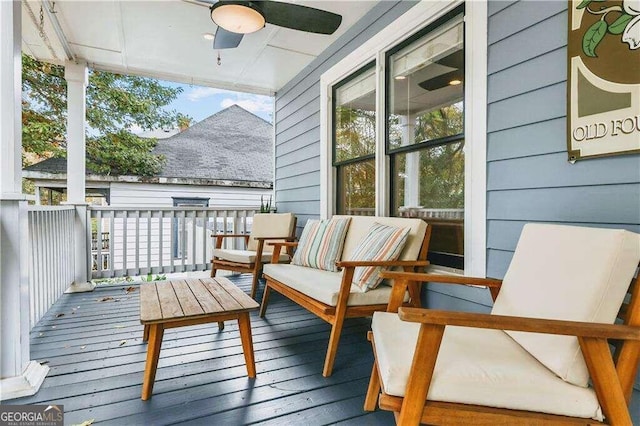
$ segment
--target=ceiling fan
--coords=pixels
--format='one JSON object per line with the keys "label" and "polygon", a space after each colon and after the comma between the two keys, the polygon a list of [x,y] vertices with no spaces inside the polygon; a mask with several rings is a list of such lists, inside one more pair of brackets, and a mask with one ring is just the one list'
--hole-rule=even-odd
{"label": "ceiling fan", "polygon": [[323,10],[301,5],[276,1],[255,1],[227,0],[209,1],[205,0],[193,1],[186,0],[191,3],[209,7],[212,21],[218,26],[214,38],[214,49],[225,49],[237,47],[245,34],[253,33],[263,28],[266,23],[286,28],[320,34],[333,34],[341,24],[342,16],[334,13]]}

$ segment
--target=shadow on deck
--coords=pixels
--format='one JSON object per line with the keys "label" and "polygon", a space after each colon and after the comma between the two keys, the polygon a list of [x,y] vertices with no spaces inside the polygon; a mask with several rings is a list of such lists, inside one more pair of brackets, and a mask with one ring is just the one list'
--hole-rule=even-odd
{"label": "shadow on deck", "polygon": [[[373,360],[371,348],[365,337],[371,321],[361,319],[347,320],[333,375],[324,379],[321,374],[330,329],[329,325],[274,292],[265,320],[259,318],[256,311],[251,316],[257,372],[256,380],[247,379],[237,322],[228,322],[222,332],[213,324],[166,330],[152,398],[144,403],[140,399],[147,344],[142,343],[142,327],[139,321],[139,290],[137,284],[127,294],[127,285],[97,288],[93,293],[64,294],[31,332],[31,359],[47,363],[51,369],[40,391],[34,396],[7,401],[11,404],[63,404],[66,424],[78,424],[93,418],[95,423],[121,425],[197,424],[236,425],[257,423],[266,424],[368,424],[393,424],[393,414],[386,412],[365,413],[362,408]],[[250,288],[250,276],[230,277],[239,287],[248,292]]]}

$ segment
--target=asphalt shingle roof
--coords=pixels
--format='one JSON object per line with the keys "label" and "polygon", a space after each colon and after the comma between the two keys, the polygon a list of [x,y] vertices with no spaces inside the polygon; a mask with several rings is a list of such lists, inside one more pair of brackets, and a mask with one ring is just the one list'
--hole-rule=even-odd
{"label": "asphalt shingle roof", "polygon": [[236,105],[232,105],[198,123],[178,134],[163,140],[159,140],[153,152],[166,156],[166,164],[159,176],[165,177],[202,178],[226,180],[253,181],[273,181],[273,160],[272,125],[248,111]]}
{"label": "asphalt shingle roof", "polygon": [[[224,180],[260,182],[273,182],[273,160],[272,125],[263,119],[236,105],[232,105],[177,134],[165,139],[159,139],[152,153],[164,155],[166,159],[165,167],[157,176],[171,178]],[[66,158],[52,158],[24,168],[29,171],[55,173],[66,173]]]}

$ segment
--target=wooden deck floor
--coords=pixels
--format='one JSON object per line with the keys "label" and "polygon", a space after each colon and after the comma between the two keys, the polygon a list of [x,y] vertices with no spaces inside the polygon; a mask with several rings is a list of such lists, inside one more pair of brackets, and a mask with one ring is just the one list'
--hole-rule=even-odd
{"label": "wooden deck floor", "polygon": [[[147,345],[142,343],[142,327],[139,322],[139,291],[137,286],[127,293],[125,285],[97,288],[93,293],[64,295],[32,331],[31,340],[32,359],[47,363],[52,368],[40,391],[34,396],[10,401],[11,404],[63,404],[66,424],[77,424],[94,418],[96,424],[131,425],[196,424],[220,425],[263,424],[294,425],[339,424],[393,424],[393,415],[386,412],[365,413],[362,409],[373,359],[370,346],[366,339],[369,321],[360,319],[348,320],[341,342],[334,373],[330,378],[323,378],[321,373],[330,328],[326,323],[276,294],[272,295],[266,319],[261,320],[254,311],[251,318],[258,377],[254,381],[247,378],[237,324],[229,322],[221,333],[215,324],[166,330],[152,399],[143,403],[140,397]],[[249,291],[250,283],[247,276],[231,278],[245,291]]]}
{"label": "wooden deck floor", "polygon": [[[8,401],[12,404],[64,404],[65,424],[78,424],[94,418],[94,424],[129,425],[200,424],[209,425],[273,424],[310,426],[323,424],[380,425],[394,424],[392,413],[384,412],[366,413],[362,409],[373,357],[365,336],[371,322],[363,319],[347,319],[333,375],[323,379],[321,372],[330,329],[327,324],[273,292],[266,319],[261,320],[254,311],[251,318],[258,377],[254,380],[247,379],[237,323],[228,323],[221,333],[215,324],[166,330],[152,399],[145,402],[139,400],[147,346],[142,343],[142,327],[139,322],[139,289],[134,284],[133,291],[126,292],[128,285],[101,287],[91,293],[64,295],[32,331],[31,340],[32,359],[47,363],[52,368],[40,391],[35,396]],[[631,408],[634,424],[640,425],[640,391],[635,391]],[[250,287],[250,276],[230,277],[239,287],[248,292]]]}

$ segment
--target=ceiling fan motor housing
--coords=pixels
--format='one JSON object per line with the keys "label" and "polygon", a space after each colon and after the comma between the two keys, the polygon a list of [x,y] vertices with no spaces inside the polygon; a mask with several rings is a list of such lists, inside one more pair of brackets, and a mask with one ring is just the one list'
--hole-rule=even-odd
{"label": "ceiling fan motor housing", "polygon": [[249,1],[226,0],[217,2],[210,7],[211,18],[215,24],[228,31],[239,34],[246,34],[258,31],[264,27],[266,22],[264,14],[258,3]]}

